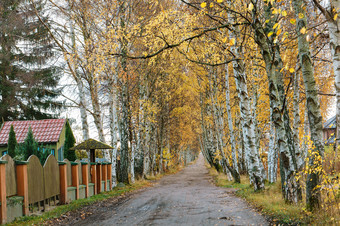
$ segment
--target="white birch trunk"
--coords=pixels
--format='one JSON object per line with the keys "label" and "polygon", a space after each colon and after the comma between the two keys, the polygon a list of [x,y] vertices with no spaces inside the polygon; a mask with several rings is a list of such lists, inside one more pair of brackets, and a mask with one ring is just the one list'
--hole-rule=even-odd
{"label": "white birch trunk", "polygon": [[278,159],[278,155],[276,145],[276,133],[274,124],[272,121],[272,110],[271,108],[270,122],[269,141],[268,160],[268,180],[271,184],[272,183],[276,182],[277,178]]}
{"label": "white birch trunk", "polygon": [[[308,34],[300,32],[302,28],[307,28],[307,23],[306,16],[302,18],[298,15],[306,15],[306,11],[305,11],[303,7],[304,3],[302,0],[294,0],[294,6],[297,23],[298,42],[299,56],[305,86],[307,103],[307,108],[310,128],[311,134],[311,139],[313,142],[313,151],[322,156],[324,151],[323,140],[323,126],[319,100],[317,92],[316,83],[314,76],[314,70],[311,57],[309,44],[306,38]],[[321,206],[321,195],[320,190],[318,186],[320,182],[319,172],[310,172],[307,177],[306,188],[306,198],[307,206],[311,209],[317,208]],[[310,157],[309,165],[314,167],[314,157],[312,154]]]}
{"label": "white birch trunk", "polygon": [[278,148],[280,155],[280,167],[282,191],[285,200],[296,203],[300,198],[301,190],[299,185],[295,179],[296,165],[294,148],[292,151],[293,146],[289,146],[288,139],[289,125],[286,129],[285,125],[287,118],[282,115],[285,113],[284,102],[284,97],[282,77],[281,69],[282,67],[282,62],[278,48],[276,45],[272,45],[272,38],[268,39],[266,34],[265,29],[272,29],[275,22],[271,16],[272,7],[271,2],[264,6],[265,12],[265,17],[270,21],[265,24],[266,28],[263,27],[262,24],[256,16],[256,12],[253,11],[254,21],[252,24],[255,36],[255,40],[261,50],[262,56],[266,66],[266,70],[269,82],[269,93],[272,111],[272,120],[275,124]]}
{"label": "white birch trunk", "polygon": [[112,184],[112,188],[116,186],[117,182],[116,171],[117,148],[118,140],[118,126],[117,109],[116,98],[116,94],[115,90],[113,86],[115,84],[111,84],[110,88],[109,99],[109,117],[110,133],[110,137],[111,145],[113,148],[111,151],[111,163],[112,165],[111,170]]}
{"label": "white birch trunk", "polygon": [[234,173],[233,171],[235,182],[240,183],[240,178],[238,165],[237,156],[236,152],[237,153],[235,136],[234,132],[232,116],[231,111],[230,96],[229,77],[228,65],[226,65],[225,70],[226,70],[225,75],[225,83],[226,89],[225,93],[226,99],[226,108],[228,120],[228,124],[230,140],[232,152],[232,157]]}

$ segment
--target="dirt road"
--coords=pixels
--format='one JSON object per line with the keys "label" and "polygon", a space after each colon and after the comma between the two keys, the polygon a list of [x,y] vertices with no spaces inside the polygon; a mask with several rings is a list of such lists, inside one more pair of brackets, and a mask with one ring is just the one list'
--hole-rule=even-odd
{"label": "dirt road", "polygon": [[177,174],[164,177],[153,187],[139,193],[135,194],[115,205],[105,207],[105,211],[101,211],[73,224],[80,225],[165,225],[167,226],[172,225],[269,225],[264,217],[257,213],[242,200],[234,196],[226,189],[217,187],[212,184],[212,179],[204,165],[203,157],[201,155],[196,163],[187,167]]}

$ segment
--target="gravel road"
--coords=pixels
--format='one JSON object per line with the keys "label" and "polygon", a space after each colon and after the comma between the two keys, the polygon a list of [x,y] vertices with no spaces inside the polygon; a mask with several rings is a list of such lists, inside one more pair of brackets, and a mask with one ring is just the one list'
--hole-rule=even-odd
{"label": "gravel road", "polygon": [[208,174],[208,170],[204,165],[204,161],[201,154],[196,163],[187,167],[178,173],[173,175],[165,176],[154,186],[120,201],[120,202],[105,208],[105,211],[99,211],[99,213],[95,213],[82,220],[71,223],[74,225],[166,225],[269,225],[266,219],[249,206],[241,199],[234,196],[230,190],[223,188],[216,187],[212,182],[212,177]]}

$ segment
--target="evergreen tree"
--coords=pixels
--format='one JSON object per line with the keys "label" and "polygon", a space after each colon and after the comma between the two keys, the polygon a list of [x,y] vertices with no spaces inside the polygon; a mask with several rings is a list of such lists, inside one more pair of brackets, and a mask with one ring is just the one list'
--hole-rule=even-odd
{"label": "evergreen tree", "polygon": [[17,144],[16,135],[14,130],[13,125],[11,125],[10,132],[9,131],[8,146],[8,155],[10,155],[13,159],[15,156],[15,149]]}
{"label": "evergreen tree", "polygon": [[24,143],[17,145],[16,149],[15,150],[15,155],[14,159],[17,160],[21,161],[25,161],[32,155],[36,155],[39,159],[42,165],[44,164],[47,158],[51,153],[51,150],[43,147],[44,146],[39,145],[37,141],[35,140],[33,132],[30,126],[27,135],[26,139],[25,137]]}
{"label": "evergreen tree", "polygon": [[[58,67],[54,66],[52,60],[55,59],[56,53],[53,49],[52,39],[44,25],[49,26],[49,21],[47,16],[42,16],[43,25],[35,14],[35,10],[31,2],[26,0],[6,0],[0,2],[0,115],[4,120],[25,119],[39,119],[52,118],[57,115],[46,113],[49,110],[56,110],[60,108],[61,104],[56,99],[60,91],[57,87],[60,75]],[[47,15],[44,11],[44,7],[43,0],[35,0],[34,3],[39,15]]]}
{"label": "evergreen tree", "polygon": [[75,150],[69,150],[74,146],[75,142],[76,142],[69,123],[67,120],[66,124],[65,133],[64,151],[64,157],[68,159],[70,161],[75,161],[76,159],[76,155]]}
{"label": "evergreen tree", "polygon": [[27,160],[31,155],[35,155],[39,157],[38,154],[39,145],[38,144],[34,137],[33,132],[31,128],[30,126],[27,135],[27,136],[25,139],[23,144],[21,144],[19,149],[21,154],[22,152],[24,156],[24,160]]}

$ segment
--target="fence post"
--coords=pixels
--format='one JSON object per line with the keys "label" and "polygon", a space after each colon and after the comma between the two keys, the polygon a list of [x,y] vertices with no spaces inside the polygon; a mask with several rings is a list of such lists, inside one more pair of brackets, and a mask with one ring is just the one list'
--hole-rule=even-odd
{"label": "fence post", "polygon": [[112,170],[112,164],[110,163],[109,162],[107,166],[107,170],[108,174],[107,172],[107,178],[109,181],[109,190],[113,189],[112,188],[112,174],[111,176]]}
{"label": "fence post", "polygon": [[92,162],[90,163],[91,165],[91,181],[94,185],[94,195],[97,194],[97,178],[96,167],[96,163]]}
{"label": "fence post", "polygon": [[107,164],[105,163],[103,163],[102,168],[102,177],[104,181],[104,191],[107,191]]}
{"label": "fence post", "polygon": [[101,188],[102,172],[102,167],[101,163],[98,163],[96,167],[97,179],[97,194],[101,193]]}
{"label": "fence post", "polygon": [[26,216],[29,214],[28,192],[28,185],[27,166],[28,162],[24,161],[17,161],[16,163],[17,191],[17,195],[19,196],[23,196],[23,215]]}
{"label": "fence post", "polygon": [[76,200],[79,199],[79,176],[78,167],[78,163],[74,162],[72,162],[71,165],[72,182],[72,186],[75,187],[76,187]]}
{"label": "fence post", "polygon": [[6,165],[7,161],[0,161],[0,200],[1,204],[0,209],[0,222],[1,224],[5,224],[7,221],[7,208],[6,189]]}
{"label": "fence post", "polygon": [[89,197],[89,183],[88,168],[87,162],[83,162],[81,163],[82,165],[82,179],[83,185],[85,185],[86,186],[85,191],[85,196],[86,198]]}
{"label": "fence post", "polygon": [[60,203],[62,204],[66,204],[67,200],[67,186],[68,188],[67,179],[67,166],[65,162],[59,162],[60,184]]}

